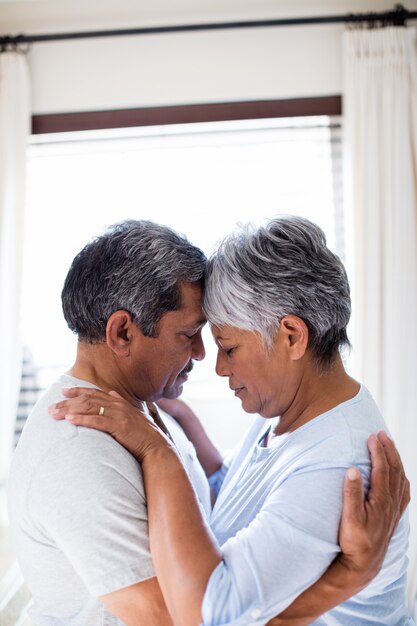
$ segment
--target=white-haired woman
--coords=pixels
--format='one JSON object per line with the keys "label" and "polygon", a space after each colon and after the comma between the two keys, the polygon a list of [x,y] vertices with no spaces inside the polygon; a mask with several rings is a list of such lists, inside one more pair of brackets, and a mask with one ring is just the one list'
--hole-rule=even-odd
{"label": "white-haired woman", "polygon": [[[341,261],[327,248],[323,232],[308,220],[292,217],[277,217],[261,227],[245,227],[225,239],[208,263],[203,305],[218,348],[216,373],[229,379],[229,385],[247,412],[259,414],[243,443],[232,459],[218,470],[212,482],[219,489],[208,528],[173,444],[147,419],[138,419],[138,412],[121,399],[94,392],[98,407],[105,406],[105,416],[82,415],[82,399],[59,404],[74,423],[106,430],[131,451],[142,464],[147,496],[151,549],[160,586],[175,625],[262,625],[281,613],[273,623],[364,626],[369,623],[396,626],[412,624],[406,610],[407,520],[404,515],[394,532],[380,573],[363,589],[346,574],[345,565],[349,558],[349,532],[341,531],[343,558],[339,558],[338,532],[342,509],[343,482],[347,471],[357,483],[358,468],[367,484],[370,470],[367,440],[386,427],[367,389],[346,374],[339,351],[348,342],[346,330],[350,315],[349,284]],[[383,444],[389,446],[385,435],[368,440],[378,464]],[[379,515],[375,509],[384,503],[368,502],[370,517]],[[335,558],[331,578],[320,578]],[[290,605],[297,596],[302,598],[292,614]],[[318,619],[319,614],[337,604],[334,608]],[[321,587],[309,587],[319,579]]]}

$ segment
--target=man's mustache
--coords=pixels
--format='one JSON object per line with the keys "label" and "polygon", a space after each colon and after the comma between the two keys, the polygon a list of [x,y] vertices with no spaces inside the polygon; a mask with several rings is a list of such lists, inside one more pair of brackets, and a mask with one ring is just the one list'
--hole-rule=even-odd
{"label": "man's mustache", "polygon": [[194,366],[194,365],[193,361],[190,361],[184,369],[180,372],[179,376],[188,375],[192,370]]}

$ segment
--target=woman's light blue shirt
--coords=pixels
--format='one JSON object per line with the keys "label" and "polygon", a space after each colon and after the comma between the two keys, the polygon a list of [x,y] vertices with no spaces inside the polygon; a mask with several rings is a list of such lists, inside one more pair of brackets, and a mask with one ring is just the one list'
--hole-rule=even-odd
{"label": "woman's light blue shirt", "polygon": [[[356,397],[319,416],[293,432],[276,437],[270,447],[263,447],[259,444],[269,425],[270,421],[258,417],[239,450],[234,454],[227,471],[223,467],[215,479],[224,478],[211,516],[210,525],[222,548],[223,560],[211,575],[204,597],[202,613],[204,626],[260,626],[282,611],[301,593],[321,576],[340,550],[338,543],[338,530],[342,506],[343,481],[347,468],[354,465],[360,468],[366,484],[369,480],[370,462],[367,447],[368,435],[387,428],[367,388],[362,387]],[[316,626],[348,625],[353,626],[408,626],[413,624],[406,607],[406,585],[408,521],[404,515],[393,537],[381,571],[371,584],[360,593],[314,622]]]}

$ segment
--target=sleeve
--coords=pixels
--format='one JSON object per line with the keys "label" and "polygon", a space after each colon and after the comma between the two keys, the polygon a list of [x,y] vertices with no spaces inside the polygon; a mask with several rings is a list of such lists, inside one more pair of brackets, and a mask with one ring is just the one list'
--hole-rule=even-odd
{"label": "sleeve", "polygon": [[283,483],[271,492],[260,512],[248,526],[240,531],[222,546],[223,560],[212,573],[205,592],[202,610],[203,626],[262,626],[270,619],[284,610],[292,601],[321,576],[340,550],[337,541],[342,504],[342,487],[346,468],[314,469],[293,474]]}
{"label": "sleeve", "polygon": [[222,486],[228,472],[241,446],[237,446],[226,451],[223,457],[222,464],[218,470],[208,477],[208,481],[210,486],[211,492],[216,500]]}
{"label": "sleeve", "polygon": [[223,483],[228,470],[228,466],[223,462],[219,469],[215,471],[212,475],[208,477],[208,481],[210,486],[211,491],[215,499],[217,499],[218,494]]}
{"label": "sleeve", "polygon": [[63,553],[92,596],[100,596],[149,578],[155,575],[149,548],[147,514],[142,475],[139,465],[131,455],[107,434],[78,429],[84,431],[82,436],[76,436],[61,443],[49,453],[38,470],[30,492],[29,509],[34,521],[53,546]]}

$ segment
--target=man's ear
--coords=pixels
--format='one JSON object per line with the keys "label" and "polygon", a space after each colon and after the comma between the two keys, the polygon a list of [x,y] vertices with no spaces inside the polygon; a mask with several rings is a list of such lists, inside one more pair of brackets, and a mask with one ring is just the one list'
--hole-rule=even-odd
{"label": "man's ear", "polygon": [[295,361],[303,357],[306,351],[308,346],[309,332],[306,323],[299,317],[295,315],[286,315],[281,319],[279,329],[277,335],[281,335],[281,339],[285,342],[287,348],[291,359]]}
{"label": "man's ear", "polygon": [[113,313],[108,320],[106,327],[106,342],[109,348],[118,356],[122,357],[130,355],[131,347],[135,326],[129,313],[123,310],[118,310]]}

